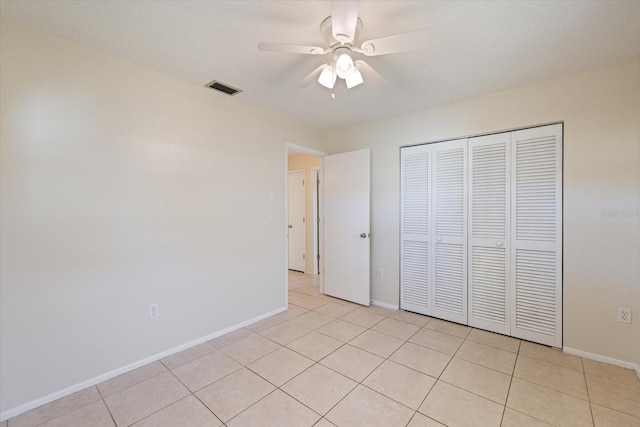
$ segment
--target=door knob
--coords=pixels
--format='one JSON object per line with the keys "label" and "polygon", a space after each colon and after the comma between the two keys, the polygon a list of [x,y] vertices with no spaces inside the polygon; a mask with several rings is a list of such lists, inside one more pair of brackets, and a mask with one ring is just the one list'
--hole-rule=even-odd
{"label": "door knob", "polygon": [[369,235],[366,233],[361,233],[360,235],[361,239],[362,237],[363,239],[368,237]]}
{"label": "door knob", "polygon": [[442,241],[442,237],[437,237],[436,240],[437,242],[441,242]]}
{"label": "door knob", "polygon": [[288,227],[290,230],[293,226],[292,225],[288,225]]}
{"label": "door knob", "polygon": [[497,241],[496,244],[496,246],[501,247],[503,246],[503,242],[501,241]]}

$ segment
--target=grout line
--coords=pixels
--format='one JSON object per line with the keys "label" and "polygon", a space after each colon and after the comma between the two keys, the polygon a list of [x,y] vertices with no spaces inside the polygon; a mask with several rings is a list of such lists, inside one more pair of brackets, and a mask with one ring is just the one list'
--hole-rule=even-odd
{"label": "grout line", "polygon": [[100,396],[100,397],[110,416],[113,422],[114,426],[117,426],[117,424],[113,415],[102,393],[96,385],[95,387]]}

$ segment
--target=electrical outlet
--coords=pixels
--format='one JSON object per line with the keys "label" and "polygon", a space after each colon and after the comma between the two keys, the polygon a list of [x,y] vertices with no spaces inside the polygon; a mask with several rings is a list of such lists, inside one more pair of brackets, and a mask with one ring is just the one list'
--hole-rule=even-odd
{"label": "electrical outlet", "polygon": [[156,304],[150,304],[148,308],[148,317],[150,320],[155,318],[158,317],[158,305]]}
{"label": "electrical outlet", "polygon": [[380,278],[384,278],[384,273],[383,269],[378,269],[378,277]]}
{"label": "electrical outlet", "polygon": [[623,308],[619,307],[618,310],[618,321],[624,323],[631,323],[631,309],[627,308]]}

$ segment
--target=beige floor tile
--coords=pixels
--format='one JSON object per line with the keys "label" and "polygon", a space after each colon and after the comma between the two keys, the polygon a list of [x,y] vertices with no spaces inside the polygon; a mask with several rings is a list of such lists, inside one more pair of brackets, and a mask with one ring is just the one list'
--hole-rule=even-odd
{"label": "beige floor tile", "polygon": [[439,377],[451,359],[451,356],[430,349],[419,345],[407,342],[400,347],[390,358],[391,360],[436,378]]}
{"label": "beige floor tile", "polygon": [[592,420],[589,402],[539,385],[522,380],[518,378],[513,378],[507,402],[507,406],[518,411],[538,419],[557,426],[592,426]]}
{"label": "beige floor tile", "polygon": [[304,286],[296,289],[296,292],[299,292],[307,295],[308,296],[321,296],[322,294],[319,289],[319,288],[318,284],[308,283]]}
{"label": "beige floor tile", "polygon": [[552,425],[539,420],[524,414],[507,407],[505,410],[501,427],[549,427]]}
{"label": "beige floor tile", "polygon": [[416,325],[388,317],[372,327],[373,330],[401,339],[406,340],[408,339],[420,329],[420,327]]}
{"label": "beige floor tile", "polygon": [[[247,326],[246,329],[255,332],[259,332],[267,329],[290,319],[286,312],[282,312],[269,317]],[[224,345],[216,345],[218,348],[222,348],[232,343]]]}
{"label": "beige floor tile", "polygon": [[75,410],[102,399],[96,387],[89,387],[29,411],[10,419],[8,424],[12,427],[33,427],[62,416]]}
{"label": "beige floor tile", "polygon": [[340,317],[356,309],[355,307],[351,307],[341,304],[335,302],[331,302],[316,309],[315,311],[325,315],[330,316],[336,318]]}
{"label": "beige floor tile", "polygon": [[263,331],[260,334],[282,345],[285,345],[305,335],[311,331],[304,327],[288,321],[286,321]]}
{"label": "beige floor tile", "polygon": [[321,364],[350,378],[358,382],[362,381],[365,378],[385,360],[380,357],[355,347],[349,345],[345,345],[320,361]]}
{"label": "beige floor tile", "polygon": [[197,392],[196,395],[218,418],[225,422],[234,417],[273,391],[276,388],[271,384],[246,368],[241,369],[210,385]]}
{"label": "beige floor tile", "polygon": [[640,419],[596,404],[592,403],[591,407],[594,420],[595,427],[640,427]]}
{"label": "beige floor tile", "polygon": [[344,343],[328,336],[316,332],[312,332],[288,344],[287,347],[317,362],[343,345]]}
{"label": "beige floor tile", "polygon": [[454,357],[465,360],[493,369],[512,376],[517,358],[517,354],[502,350],[472,341],[466,340],[461,346]]}
{"label": "beige floor tile", "polygon": [[556,364],[564,367],[582,372],[583,368],[581,358],[565,353],[561,350],[545,346],[524,341],[522,341],[520,347],[519,354],[532,358]]}
{"label": "beige floor tile", "polygon": [[472,329],[468,336],[468,340],[473,341],[496,348],[514,353],[518,353],[520,345],[520,340],[495,333],[490,332],[477,329]]}
{"label": "beige floor tile", "polygon": [[308,329],[313,330],[317,329],[330,322],[334,320],[334,318],[314,311],[310,311],[291,320],[293,322]]}
{"label": "beige floor tile", "polygon": [[454,323],[438,319],[432,319],[423,327],[434,330],[461,338],[466,338],[470,332],[472,328]]}
{"label": "beige floor tile", "polygon": [[315,424],[314,423],[314,427],[335,427],[335,425],[327,420],[323,418]]}
{"label": "beige floor tile", "polygon": [[347,342],[364,332],[366,328],[355,324],[338,319],[337,319],[317,329],[318,332],[339,340],[343,342]]}
{"label": "beige floor tile", "polygon": [[488,427],[500,425],[504,407],[494,402],[469,392],[443,382],[438,380],[418,411],[448,426],[454,427],[461,426],[469,426]]}
{"label": "beige floor tile", "polygon": [[373,305],[369,305],[371,306],[365,307],[362,309],[366,310],[371,313],[380,315],[386,317],[398,311],[397,309],[392,309],[384,307]]}
{"label": "beige floor tile", "polygon": [[[245,328],[241,328],[234,331],[221,336],[207,342],[219,349],[223,348],[229,345],[242,340],[248,337],[255,335],[255,333],[250,330]],[[249,326],[254,326],[261,322],[257,322]],[[272,317],[262,320],[267,321],[273,317]],[[277,323],[283,322],[282,320]],[[270,327],[274,325],[270,325]]]}
{"label": "beige floor tile", "polygon": [[517,360],[514,376],[530,382],[532,382],[588,401],[588,397],[584,374],[580,372],[567,368],[561,366],[520,355]]}
{"label": "beige floor tile", "polygon": [[320,418],[320,416],[278,389],[272,393],[227,423],[229,427],[309,427],[314,425]]}
{"label": "beige floor tile", "polygon": [[398,310],[390,315],[389,317],[409,323],[422,327],[432,319],[431,317],[424,315],[407,311],[402,310]]}
{"label": "beige floor tile", "polygon": [[503,405],[505,404],[511,380],[511,376],[467,361],[460,359],[454,358],[449,364],[443,373],[440,377],[441,380]]}
{"label": "beige floor tile", "polygon": [[314,296],[307,296],[306,298],[300,299],[292,303],[310,310],[316,309],[328,303],[326,300],[321,299]]}
{"label": "beige floor tile", "polygon": [[442,424],[418,412],[416,412],[411,420],[407,426],[408,427],[447,427]]}
{"label": "beige floor tile", "polygon": [[98,388],[102,396],[108,396],[129,387],[158,375],[162,373],[167,372],[167,368],[160,362],[156,361],[113,378],[97,385]]}
{"label": "beige floor tile", "polygon": [[95,427],[114,427],[115,425],[103,401],[100,400],[71,412],[67,414],[41,425],[44,427],[84,427],[88,426]]}
{"label": "beige floor tile", "polygon": [[357,386],[356,382],[321,365],[316,364],[288,382],[281,389],[318,413],[324,415],[337,403],[352,390]]}
{"label": "beige floor tile", "polygon": [[289,304],[287,310],[283,313],[286,317],[289,320],[293,318],[303,314],[309,311],[308,309],[293,304]]}
{"label": "beige floor tile", "polygon": [[7,427],[7,420],[0,422],[0,427]]}
{"label": "beige floor tile", "polygon": [[377,426],[384,427],[405,427],[413,415],[413,411],[406,407],[366,387],[359,385],[326,415],[327,419],[338,426],[363,427],[373,427]]}
{"label": "beige floor tile", "polygon": [[219,419],[214,416],[201,402],[192,395],[190,395],[185,398],[161,410],[134,424],[132,427],[218,427],[222,425]]}
{"label": "beige floor tile", "polygon": [[363,308],[360,308],[349,313],[340,318],[345,321],[350,322],[363,327],[368,328],[373,326],[386,318],[383,316],[370,312]]}
{"label": "beige floor tile", "polygon": [[241,365],[220,351],[215,351],[200,358],[179,366],[171,371],[192,391],[196,391],[207,385],[212,383],[241,368]]}
{"label": "beige floor tile", "polygon": [[278,387],[285,383],[315,363],[313,361],[287,348],[283,347],[274,352],[246,366],[259,375]]}
{"label": "beige floor tile", "polygon": [[416,332],[409,340],[410,342],[442,352],[450,355],[454,355],[464,340],[455,336],[429,329],[425,327]]}
{"label": "beige floor tile", "polygon": [[640,418],[640,392],[637,387],[630,387],[620,382],[616,379],[605,378],[589,374],[585,374],[586,378],[589,396],[592,402],[636,417]]}
{"label": "beige floor tile", "polygon": [[355,309],[353,310],[364,307],[362,305],[341,299],[333,297],[333,302],[350,307],[354,308]]}
{"label": "beige floor tile", "polygon": [[166,372],[107,397],[104,399],[115,421],[118,426],[127,426],[150,415],[159,410],[189,395],[189,391],[176,379],[172,373]]}
{"label": "beige floor tile", "polygon": [[172,369],[178,366],[196,359],[203,356],[216,350],[216,347],[210,344],[205,342],[180,352],[167,357],[161,359],[162,363],[169,369]]}
{"label": "beige floor tile", "polygon": [[589,374],[615,380],[624,385],[637,388],[640,394],[640,380],[636,374],[632,369],[624,368],[588,359],[582,359],[585,374]]}
{"label": "beige floor tile", "polygon": [[420,405],[429,391],[435,383],[436,379],[394,362],[387,360],[381,365],[363,381],[363,384],[384,395],[415,410],[417,410]]}
{"label": "beige floor tile", "polygon": [[352,340],[349,344],[375,354],[384,358],[388,357],[404,343],[404,341],[400,339],[372,330],[368,330],[363,333]]}
{"label": "beige floor tile", "polygon": [[253,335],[223,348],[222,351],[240,363],[246,365],[280,348],[280,345],[268,339],[258,335]]}
{"label": "beige floor tile", "polygon": [[304,294],[294,291],[290,290],[288,293],[288,301],[290,304],[300,300],[308,297],[308,295]]}

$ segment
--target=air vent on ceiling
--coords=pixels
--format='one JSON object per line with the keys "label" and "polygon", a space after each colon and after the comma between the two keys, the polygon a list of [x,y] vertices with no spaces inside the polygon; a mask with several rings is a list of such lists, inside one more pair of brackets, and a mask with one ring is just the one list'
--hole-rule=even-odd
{"label": "air vent on ceiling", "polygon": [[233,88],[227,85],[221,83],[214,80],[205,86],[213,89],[227,94],[232,96],[237,94],[238,93],[242,92],[241,90]]}

